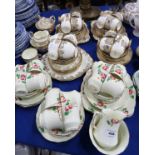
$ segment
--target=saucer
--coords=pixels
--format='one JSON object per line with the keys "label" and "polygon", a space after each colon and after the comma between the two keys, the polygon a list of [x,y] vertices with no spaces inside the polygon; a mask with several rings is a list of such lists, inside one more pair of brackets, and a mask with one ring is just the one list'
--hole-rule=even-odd
{"label": "saucer", "polygon": [[53,132],[49,133],[46,129],[40,128],[39,117],[39,116],[45,105],[45,99],[40,105],[37,112],[36,117],[36,123],[38,131],[40,132],[43,137],[49,141],[53,142],[57,142],[58,143],[67,141],[73,138],[78,134],[82,127],[84,123],[85,117],[84,108],[81,106],[80,114],[81,124],[79,127],[79,129],[75,131],[65,133],[58,131]]}
{"label": "saucer", "polygon": [[[72,31],[71,33],[76,35],[76,36],[78,43],[79,44],[88,42],[90,39],[89,31],[85,22],[83,22],[83,26],[81,30],[79,31]],[[59,33],[59,32],[63,33],[60,28],[60,24],[59,23],[56,27],[56,32]]]}
{"label": "saucer", "polygon": [[[104,28],[100,29],[95,26],[96,20],[95,20],[91,22],[91,33],[93,34],[93,38],[96,40],[98,40],[104,37],[104,34],[108,31],[110,30],[102,29]],[[124,34],[126,34],[126,30],[124,26],[122,25],[121,29],[117,32],[119,33]]]}
{"label": "saucer", "polygon": [[112,149],[108,149],[105,147],[100,146],[96,141],[93,134],[93,125],[98,123],[99,119],[99,115],[97,114],[98,113],[94,114],[93,118],[90,124],[89,131],[90,138],[93,144],[98,151],[104,154],[111,155],[117,155],[121,153],[127,148],[129,141],[129,133],[128,128],[125,122],[123,120],[122,122],[119,129],[119,142],[117,146]]}
{"label": "saucer", "polygon": [[90,68],[91,68],[92,64],[93,64],[93,60],[88,53],[86,53],[83,49],[79,48],[80,53],[81,51],[82,57],[82,61],[80,65],[75,71],[68,73],[59,73],[52,69],[52,67],[51,67],[48,59],[48,55],[46,54],[42,57],[42,61],[46,67],[47,72],[51,75],[52,78],[60,81],[70,81],[75,79],[81,76]]}
{"label": "saucer", "polygon": [[93,96],[93,95],[85,85],[85,84],[87,80],[91,74],[91,70],[88,70],[83,80],[83,82],[81,86],[81,90],[82,98],[83,105],[85,109],[93,113],[95,112],[99,112],[104,108],[109,108],[114,110],[118,110],[126,114],[127,117],[130,117],[134,112],[136,101],[135,102],[136,96],[136,92],[131,79],[129,75],[127,74],[125,78],[123,80],[125,83],[126,88],[123,94],[119,99],[112,103],[107,104],[100,101]]}
{"label": "saucer", "polygon": [[[40,104],[40,102],[44,99],[46,92],[38,91],[36,93],[36,90],[34,94],[32,93],[28,94],[28,96],[24,96],[26,97],[21,99],[22,98],[16,98],[15,103],[20,106],[23,107],[29,107],[34,106]],[[45,75],[46,73],[47,81],[47,85],[50,85],[51,87],[52,83],[51,78],[48,73],[44,72]],[[48,90],[50,89],[49,87]]]}
{"label": "saucer", "polygon": [[28,62],[33,60],[36,59],[37,59],[38,55],[38,51],[34,48],[26,48],[28,49],[24,50],[21,56],[24,61],[28,63]]}
{"label": "saucer", "polygon": [[114,58],[110,57],[110,55],[105,53],[105,52],[100,50],[97,44],[97,56],[99,59],[100,60],[107,63],[116,64],[120,64],[124,65],[129,63],[132,58],[133,54],[133,52],[131,48],[126,49],[126,50],[122,55],[120,58]]}

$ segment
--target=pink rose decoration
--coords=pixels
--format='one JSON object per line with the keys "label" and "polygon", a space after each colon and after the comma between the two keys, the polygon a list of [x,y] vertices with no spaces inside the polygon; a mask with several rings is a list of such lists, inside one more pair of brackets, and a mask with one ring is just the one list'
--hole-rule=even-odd
{"label": "pink rose decoration", "polygon": [[20,65],[19,68],[21,70],[25,69],[24,68],[24,65]]}
{"label": "pink rose decoration", "polygon": [[72,105],[69,105],[68,108],[71,109],[72,109]]}
{"label": "pink rose decoration", "polygon": [[129,92],[130,95],[134,92],[130,89]]}
{"label": "pink rose decoration", "polygon": [[98,102],[97,104],[98,106],[102,107],[106,104],[102,102]]}
{"label": "pink rose decoration", "polygon": [[21,76],[21,80],[26,80],[26,75],[22,74]]}
{"label": "pink rose decoration", "polygon": [[37,69],[38,68],[40,67],[36,64],[33,64],[33,67]]}
{"label": "pink rose decoration", "polygon": [[102,79],[105,79],[106,78],[106,74],[102,73],[101,76]]}
{"label": "pink rose decoration", "polygon": [[107,70],[108,68],[108,66],[103,66],[102,68],[103,70]]}
{"label": "pink rose decoration", "polygon": [[62,101],[60,102],[66,102],[66,100],[64,96],[61,96],[60,100]]}
{"label": "pink rose decoration", "polygon": [[122,74],[122,71],[119,69],[115,71],[116,73],[121,74]]}
{"label": "pink rose decoration", "polygon": [[119,120],[113,119],[110,121],[114,124],[120,123],[119,122]]}

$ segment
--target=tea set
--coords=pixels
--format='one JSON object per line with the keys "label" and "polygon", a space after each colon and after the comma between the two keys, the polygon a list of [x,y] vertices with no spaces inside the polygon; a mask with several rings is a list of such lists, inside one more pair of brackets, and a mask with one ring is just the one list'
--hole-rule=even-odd
{"label": "tea set", "polygon": [[28,107],[33,106],[38,104],[43,100],[46,93],[51,87],[52,83],[51,79],[49,75],[45,70],[45,67],[41,61],[37,59],[35,59],[24,65],[16,65],[15,70],[15,96],[16,98],[15,103],[23,107]]}
{"label": "tea set", "polygon": [[108,30],[112,30],[117,32],[118,33],[125,33],[126,31],[123,25],[122,26],[123,17],[121,12],[106,11],[102,11],[100,14],[99,18],[98,19],[91,22],[91,31],[95,40],[97,40],[101,39]]}
{"label": "tea set", "polygon": [[118,64],[125,64],[129,63],[132,57],[132,54],[133,52],[131,48],[131,42],[127,36],[127,34],[124,34],[118,33],[115,31],[110,30],[105,33],[104,37],[99,40],[97,46],[97,55],[99,59],[100,60],[109,63]]}
{"label": "tea set", "polygon": [[46,30],[42,30],[44,31],[38,31],[33,34],[33,32],[30,33],[30,39],[31,37],[30,42],[30,44],[35,48],[42,53],[43,53],[47,52],[49,41],[50,43],[50,35],[48,31]]}
{"label": "tea set", "polygon": [[76,35],[77,40],[78,44],[83,43],[85,43],[89,41],[90,39],[89,31],[87,27],[87,25],[82,18],[81,14],[78,12],[70,12],[72,13],[67,13],[62,15],[58,18],[60,25],[59,23],[56,27],[57,34],[59,32],[66,34],[67,34],[71,33]]}
{"label": "tea set", "polygon": [[53,32],[54,31],[55,21],[55,17],[53,16],[48,17],[50,18],[44,17],[39,16],[39,20],[37,21],[35,25],[38,30],[43,30],[41,31],[45,30],[49,31],[49,33]]}
{"label": "tea set", "polygon": [[[132,58],[131,40],[128,37],[122,22],[127,19],[126,12],[132,12],[129,22],[137,31],[137,25],[138,17],[133,13],[137,13],[137,5],[133,5],[128,4],[123,11],[119,12],[107,11],[102,11],[98,19],[91,22],[91,31],[95,40],[97,40],[97,45],[96,54],[100,61],[93,62],[92,57],[85,50],[78,46],[78,44],[88,42],[90,39],[89,31],[79,12],[65,13],[58,18],[59,23],[56,27],[56,34],[50,35],[54,30],[56,20],[54,16],[46,17],[41,17],[36,12],[32,17],[25,20],[26,27],[34,22],[38,32],[27,32],[24,26],[20,23],[16,23],[16,54],[20,54],[26,64],[22,65],[16,65],[15,70],[16,81],[15,90],[16,104],[22,107],[30,107],[40,104],[36,116],[36,125],[38,130],[43,137],[49,141],[58,143],[67,141],[73,138],[80,132],[85,120],[85,114],[84,109],[94,114],[89,127],[89,135],[92,143],[100,153],[112,155],[121,153],[127,148],[129,141],[129,131],[124,119],[133,115],[136,102],[136,91],[139,96],[139,70],[133,75],[132,80],[124,65],[130,62]],[[81,93],[75,90],[66,92],[56,88],[52,88],[52,78],[61,81],[71,81],[80,77],[85,74],[81,87]],[[34,0],[16,0],[17,11],[16,15],[17,19],[25,15],[27,17],[31,13],[31,9],[36,11]],[[32,18],[37,15],[37,22]],[[28,9],[28,15],[26,15],[26,11],[24,7]],[[39,53],[43,54],[41,58],[37,55]],[[29,25],[27,21],[32,19]]]}
{"label": "tea set", "polygon": [[129,24],[134,28],[133,34],[138,37],[139,37],[139,3],[137,2],[135,3],[127,3],[122,10],[121,9],[124,18],[124,22],[128,23]]}
{"label": "tea set", "polygon": [[48,48],[48,53],[42,57],[42,60],[46,67],[47,71],[51,76],[54,79],[56,79],[60,81],[70,81],[75,79],[81,76],[92,66],[93,62],[93,61],[89,54],[81,48],[77,46],[77,40],[75,35],[73,34],[64,35],[63,33],[57,33],[50,38],[50,42]]}
{"label": "tea set", "polygon": [[36,121],[37,127],[42,136],[46,139],[53,142],[58,142],[56,143],[67,141],[71,139],[77,135],[81,129],[83,125],[85,118],[84,110],[82,104],[81,96],[79,92],[75,91],[65,92],[57,88],[53,88],[46,94],[45,99],[40,105],[38,109],[36,117]]}
{"label": "tea set", "polygon": [[131,79],[124,66],[119,64],[111,64],[105,63],[101,61],[97,61],[99,62],[95,62],[90,70],[88,70],[83,80],[83,82],[81,88],[82,97],[84,108],[88,111],[93,112],[91,113],[97,112],[101,112],[103,108],[104,109],[109,109],[116,110],[120,112],[125,114],[128,117],[133,115],[135,107],[136,101],[136,92]]}

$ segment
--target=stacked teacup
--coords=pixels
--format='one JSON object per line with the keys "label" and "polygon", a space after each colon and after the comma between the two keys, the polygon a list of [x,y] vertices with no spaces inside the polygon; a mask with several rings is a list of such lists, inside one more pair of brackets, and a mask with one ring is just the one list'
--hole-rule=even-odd
{"label": "stacked teacup", "polygon": [[58,18],[60,24],[58,24],[56,28],[57,32],[60,32],[66,34],[72,33],[75,34],[77,39],[78,43],[83,43],[88,42],[90,38],[89,33],[89,31],[86,24],[82,19],[82,17],[80,13],[78,12],[73,12],[71,13],[66,13],[60,16],[59,19]]}
{"label": "stacked teacup", "polygon": [[98,40],[103,37],[106,32],[110,30],[116,31],[118,33],[124,33],[125,31],[125,29],[122,24],[123,18],[122,14],[119,12],[106,11],[102,11],[100,14],[100,17],[98,19],[91,22],[91,31],[93,34],[94,39]]}
{"label": "stacked teacup", "polygon": [[103,108],[117,110],[127,115],[127,116],[131,116],[133,114],[135,106],[135,100],[136,92],[131,79],[124,66],[119,64],[114,64],[116,65],[105,63],[101,61],[94,63],[92,69],[87,72],[85,77],[84,78],[81,90],[83,95],[83,101],[85,109],[92,112],[98,111],[99,113]]}
{"label": "stacked teacup", "polygon": [[114,65],[106,63],[100,61],[94,63],[92,69],[89,70],[84,78],[81,90],[82,94],[82,101],[85,109],[95,114],[94,115],[90,125],[89,132],[90,138],[93,144],[101,153],[110,155],[119,154],[125,150],[129,142],[129,132],[127,126],[123,120],[124,118],[132,116],[135,108],[136,92],[131,79],[124,66],[119,64]]}
{"label": "stacked teacup", "polygon": [[30,44],[35,48],[39,50],[37,51],[43,52],[41,53],[47,52],[48,45],[50,41],[50,35],[48,31],[46,30],[42,31],[38,31],[33,34],[31,31],[30,36],[31,37]]}
{"label": "stacked teacup", "polygon": [[50,43],[48,47],[48,53],[42,57],[43,61],[46,66],[46,67],[52,78],[62,81],[69,81],[75,79],[85,73],[91,66],[93,61],[91,57],[82,49],[77,46],[77,40],[75,36],[76,35],[71,34],[65,35],[62,33],[58,33],[50,37]]}
{"label": "stacked teacup", "polygon": [[136,3],[127,3],[122,10],[122,11],[124,18],[124,22],[128,23],[129,24],[134,28],[133,34],[138,37],[139,35],[139,4],[138,2]]}
{"label": "stacked teacup", "polygon": [[99,59],[105,62],[116,64],[117,63],[121,64],[125,64],[129,63],[132,57],[132,51],[130,45],[131,47],[131,42],[127,36],[126,34],[116,33],[118,32],[110,30],[106,32],[103,38],[102,38],[98,41],[97,50],[97,55]]}
{"label": "stacked teacup", "polygon": [[36,59],[24,65],[16,65],[15,70],[15,80],[16,78],[15,88],[16,104],[21,105],[19,106],[26,107],[33,106],[40,103],[44,98],[44,96],[46,93],[49,88],[50,90],[51,84],[51,79],[47,72],[46,73],[45,68],[43,64],[40,60]]}
{"label": "stacked teacup", "polygon": [[27,28],[31,27],[38,19],[38,16],[40,13],[39,9],[35,2],[35,0],[16,0],[15,11],[15,18],[17,23],[17,21],[20,22]]}
{"label": "stacked teacup", "polygon": [[16,26],[15,31],[15,54],[17,59],[25,49],[29,46],[29,42],[30,38],[29,39],[29,34],[26,30],[25,27],[20,23],[18,22],[14,25]]}
{"label": "stacked teacup", "polygon": [[43,137],[50,141],[57,142],[63,142],[68,140],[72,138],[79,132],[83,125],[84,119],[85,117],[81,99],[81,97],[80,93],[76,91],[64,92],[57,88],[53,88],[46,94],[45,99],[40,106],[38,110],[36,119],[37,125],[38,130],[39,130]]}

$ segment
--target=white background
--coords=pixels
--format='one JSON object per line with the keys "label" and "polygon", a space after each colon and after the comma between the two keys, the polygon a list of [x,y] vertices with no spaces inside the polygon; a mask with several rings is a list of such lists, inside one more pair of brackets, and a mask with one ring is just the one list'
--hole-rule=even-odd
{"label": "white background", "polygon": [[[140,47],[139,51],[140,55],[140,102],[139,104],[140,110],[140,155],[154,155],[155,153],[155,92],[155,33],[155,1],[151,0],[139,0],[140,6]],[[15,99],[14,101],[15,95],[15,81],[14,77],[15,57],[15,0],[2,0],[0,6],[0,155],[14,155],[15,153],[14,149],[15,145]]]}

